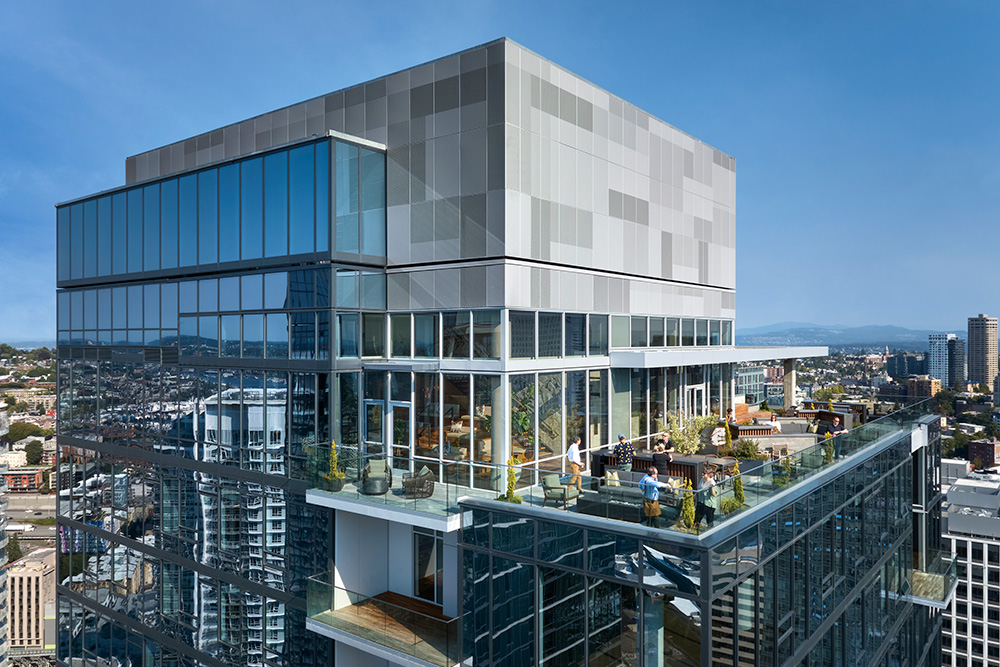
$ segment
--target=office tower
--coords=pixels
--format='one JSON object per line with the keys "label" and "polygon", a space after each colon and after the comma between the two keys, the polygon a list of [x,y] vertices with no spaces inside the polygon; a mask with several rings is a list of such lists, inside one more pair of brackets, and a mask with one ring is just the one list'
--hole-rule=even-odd
{"label": "office tower", "polygon": [[929,334],[929,340],[927,362],[927,374],[934,378],[938,379],[950,389],[953,385],[949,380],[949,354],[948,341],[957,338],[954,334]]}
{"label": "office tower", "polygon": [[956,337],[948,339],[947,343],[948,375],[948,388],[962,387],[963,392],[967,381],[966,366],[965,341]]}
{"label": "office tower", "polygon": [[1000,617],[997,610],[997,586],[1000,578],[1000,476],[968,472],[966,467],[948,489],[942,519],[943,545],[957,555],[959,582],[955,595],[944,613],[942,648],[943,664],[947,666],[970,665],[992,666],[1000,663]]}
{"label": "office tower", "polygon": [[984,383],[990,388],[998,374],[998,319],[980,313],[977,317],[969,317],[968,322],[968,380],[973,383]]}
{"label": "office tower", "polygon": [[[789,404],[795,396],[795,358],[825,355],[825,348],[735,348],[734,159],[505,39],[206,133],[126,159],[126,186],[58,205],[59,442],[61,467],[59,605],[61,658],[224,665],[529,664],[589,653],[662,662],[677,646],[669,628],[684,627],[683,652],[698,662],[714,654],[748,657],[748,640],[799,662],[848,647],[871,663],[895,654],[937,660],[937,643],[921,644],[941,622],[909,590],[926,572],[927,543],[914,537],[910,509],[935,516],[934,498],[913,498],[913,461],[939,446],[917,410],[888,421],[829,453],[813,444],[780,463],[778,476],[746,481],[759,507],[711,531],[641,528],[629,479],[602,492],[589,476],[584,492],[561,485],[569,442],[579,435],[585,468],[598,473],[618,432],[644,452],[673,418],[721,415],[733,404],[735,363],[782,360]],[[654,567],[683,587],[669,604],[646,573],[632,564],[664,553]],[[829,581],[794,569],[831,538]],[[863,607],[892,599],[884,628],[862,626]],[[773,616],[775,598],[790,601],[786,615]],[[720,600],[750,624],[736,627]],[[861,535],[886,535],[862,550]],[[671,559],[697,553],[698,567]]]}
{"label": "office tower", "polygon": [[8,568],[8,585],[10,592],[10,635],[11,653],[13,657],[23,656],[54,655],[56,642],[55,607],[56,550],[52,548],[41,548],[31,552]]}

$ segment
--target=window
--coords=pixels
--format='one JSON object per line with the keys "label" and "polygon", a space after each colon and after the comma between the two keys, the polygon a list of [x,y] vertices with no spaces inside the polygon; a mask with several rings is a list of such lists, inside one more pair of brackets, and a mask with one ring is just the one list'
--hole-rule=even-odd
{"label": "window", "polygon": [[358,314],[338,314],[338,324],[340,344],[339,353],[339,357],[357,357],[359,353]]}
{"label": "window", "polygon": [[589,354],[593,356],[603,356],[608,354],[608,315],[592,315],[589,316]]}
{"label": "window", "polygon": [[394,314],[390,316],[391,354],[394,357],[407,357],[411,356],[411,316],[408,314]]}
{"label": "window", "polygon": [[648,345],[647,332],[647,321],[645,317],[633,316],[631,319],[631,347],[645,347]]}
{"label": "window", "polygon": [[470,355],[470,311],[455,311],[441,313],[442,323],[442,347],[443,357],[468,359]]}
{"label": "window", "polygon": [[586,315],[582,314],[565,314],[564,343],[564,354],[568,357],[577,357],[586,355]]}
{"label": "window", "polygon": [[363,322],[363,343],[362,356],[369,357],[379,357],[383,356],[385,347],[385,318],[383,314],[379,313],[366,313],[362,316]]}
{"label": "window", "polygon": [[438,316],[435,312],[430,314],[414,314],[414,357],[434,358],[438,356]]}
{"label": "window", "polygon": [[611,348],[625,348],[630,346],[631,339],[630,332],[630,318],[627,316],[612,316]]}
{"label": "window", "polygon": [[501,338],[500,327],[501,314],[499,310],[473,311],[473,356],[477,359],[500,359]]}
{"label": "window", "polygon": [[538,313],[538,356],[544,358],[553,358],[562,356],[562,313]]}
{"label": "window", "polygon": [[510,325],[511,358],[533,358],[535,350],[535,312],[511,311],[509,315]]}
{"label": "window", "polygon": [[663,347],[665,343],[664,332],[664,319],[660,317],[651,317],[649,320],[649,347]]}

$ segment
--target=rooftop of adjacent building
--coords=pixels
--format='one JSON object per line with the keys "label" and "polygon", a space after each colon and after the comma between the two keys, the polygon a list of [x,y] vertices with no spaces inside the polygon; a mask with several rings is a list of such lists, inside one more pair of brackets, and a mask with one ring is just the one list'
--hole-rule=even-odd
{"label": "rooftop of adjacent building", "polygon": [[53,548],[42,548],[30,552],[9,566],[8,574],[25,574],[33,572],[44,572],[50,570],[54,570],[56,563],[56,550]]}

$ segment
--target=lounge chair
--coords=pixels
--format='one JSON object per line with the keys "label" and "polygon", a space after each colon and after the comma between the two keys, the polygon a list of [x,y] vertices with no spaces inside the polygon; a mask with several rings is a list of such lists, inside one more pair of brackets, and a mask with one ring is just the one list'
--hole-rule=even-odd
{"label": "lounge chair", "polygon": [[553,500],[557,502],[562,502],[565,508],[569,500],[579,497],[580,491],[574,486],[565,486],[560,483],[560,475],[556,474],[548,474],[543,477],[542,481],[542,485],[544,493],[543,507],[548,500]]}
{"label": "lounge chair", "polygon": [[392,473],[387,459],[373,459],[364,468],[362,474],[362,482],[361,493],[369,495],[379,495],[387,493],[392,483]]}

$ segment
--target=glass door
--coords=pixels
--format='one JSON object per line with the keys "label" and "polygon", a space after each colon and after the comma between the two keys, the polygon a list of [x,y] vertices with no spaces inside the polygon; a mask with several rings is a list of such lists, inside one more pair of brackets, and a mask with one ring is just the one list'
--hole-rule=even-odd
{"label": "glass door", "polygon": [[390,405],[391,411],[391,422],[390,442],[393,468],[407,472],[411,470],[411,407],[409,403],[403,404],[394,403]]}
{"label": "glass door", "polygon": [[704,382],[701,384],[687,387],[686,396],[687,399],[685,409],[688,418],[705,415],[707,407],[705,403],[706,394]]}
{"label": "glass door", "polygon": [[365,415],[364,420],[364,432],[365,460],[385,454],[384,441],[384,402],[378,401],[366,400],[364,404]]}

